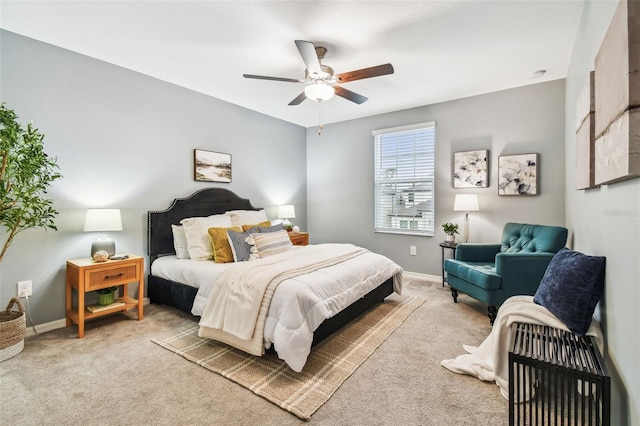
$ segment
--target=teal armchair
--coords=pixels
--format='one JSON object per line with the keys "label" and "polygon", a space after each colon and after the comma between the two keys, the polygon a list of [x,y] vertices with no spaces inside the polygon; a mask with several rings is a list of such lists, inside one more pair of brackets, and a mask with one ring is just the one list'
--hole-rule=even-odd
{"label": "teal armchair", "polygon": [[455,259],[447,259],[444,266],[447,282],[451,288],[453,300],[457,303],[458,292],[462,292],[488,305],[488,314],[491,325],[494,322],[498,308],[507,298],[516,295],[534,295],[552,257],[565,246],[568,232],[565,227],[512,223],[507,223],[504,227],[500,244],[457,244]]}

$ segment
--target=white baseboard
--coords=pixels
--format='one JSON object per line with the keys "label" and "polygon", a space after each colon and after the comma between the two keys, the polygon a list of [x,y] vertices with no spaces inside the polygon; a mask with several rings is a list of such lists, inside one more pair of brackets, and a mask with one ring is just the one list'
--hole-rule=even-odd
{"label": "white baseboard", "polygon": [[[41,324],[37,324],[35,327],[35,332],[33,326],[27,326],[25,333],[25,337],[29,337],[36,334],[40,334],[62,328],[66,328],[66,318],[57,320]],[[148,305],[151,301],[147,298],[144,298],[143,305]]]}
{"label": "white baseboard", "polygon": [[422,280],[427,281],[431,281],[440,283],[442,281],[442,277],[438,275],[433,275],[414,272],[407,271],[403,271],[403,278],[406,279]]}

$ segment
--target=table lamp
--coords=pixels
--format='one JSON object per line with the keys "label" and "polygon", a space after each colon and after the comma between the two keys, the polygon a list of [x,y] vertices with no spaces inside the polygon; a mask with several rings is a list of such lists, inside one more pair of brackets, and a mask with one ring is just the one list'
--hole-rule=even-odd
{"label": "table lamp", "polygon": [[293,205],[283,205],[278,207],[278,218],[283,220],[282,224],[285,229],[290,230],[292,227],[292,223],[288,220],[291,218],[295,218],[295,210]]}
{"label": "table lamp", "polygon": [[111,256],[115,255],[115,242],[107,236],[106,231],[123,231],[120,209],[88,209],[86,213],[84,227],[84,232],[101,232],[99,238],[92,243],[91,250],[91,258],[98,251],[104,250]]}
{"label": "table lamp", "polygon": [[455,196],[454,207],[453,211],[465,211],[465,215],[463,227],[463,239],[464,243],[469,242],[469,211],[479,211],[478,199],[476,194],[458,194]]}

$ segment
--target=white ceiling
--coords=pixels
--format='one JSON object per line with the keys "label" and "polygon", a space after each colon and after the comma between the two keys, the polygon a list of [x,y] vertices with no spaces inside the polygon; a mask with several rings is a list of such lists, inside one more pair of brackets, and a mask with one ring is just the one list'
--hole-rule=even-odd
{"label": "white ceiling", "polygon": [[[322,116],[325,124],[517,87],[565,77],[583,6],[582,0],[528,1],[449,0],[445,1],[151,1],[26,1],[0,0],[0,28],[117,65],[305,127],[317,126],[320,115],[320,104],[307,99],[299,106],[286,105],[304,89],[303,84],[244,79],[242,73],[303,79],[305,66],[293,41],[298,38],[329,48],[323,62],[339,73],[391,62],[395,69],[395,74],[345,83],[343,87],[368,97],[369,101],[359,105],[338,97],[322,103]],[[531,78],[534,72],[543,69],[548,72],[541,78]]]}

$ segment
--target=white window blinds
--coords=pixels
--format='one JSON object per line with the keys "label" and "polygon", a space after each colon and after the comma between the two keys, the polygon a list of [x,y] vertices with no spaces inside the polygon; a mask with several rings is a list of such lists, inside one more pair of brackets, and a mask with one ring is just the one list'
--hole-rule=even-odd
{"label": "white window blinds", "polygon": [[373,131],[374,136],[375,210],[375,232],[382,232],[434,236],[434,169],[435,147],[435,121],[408,126]]}

